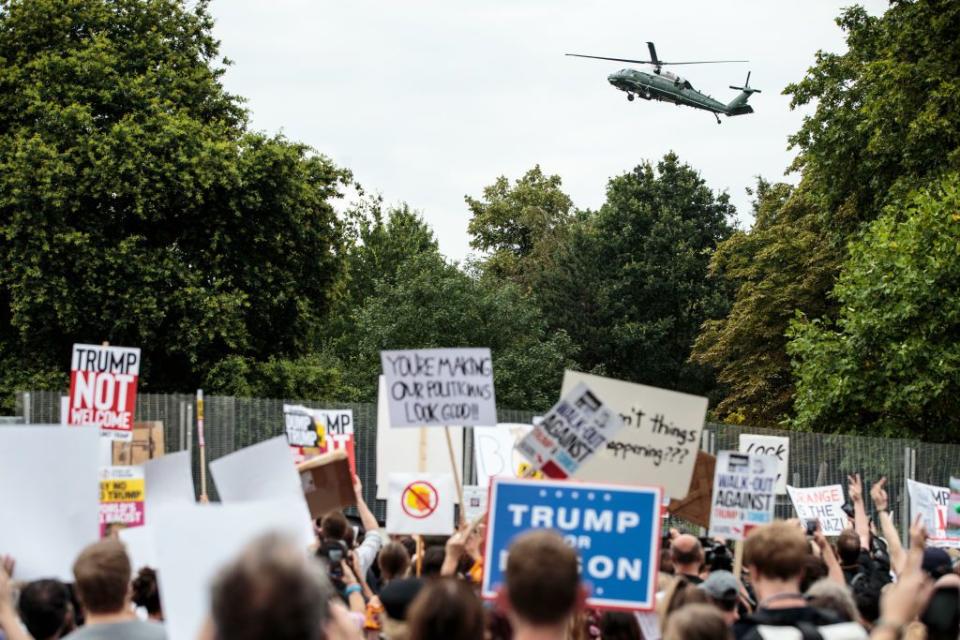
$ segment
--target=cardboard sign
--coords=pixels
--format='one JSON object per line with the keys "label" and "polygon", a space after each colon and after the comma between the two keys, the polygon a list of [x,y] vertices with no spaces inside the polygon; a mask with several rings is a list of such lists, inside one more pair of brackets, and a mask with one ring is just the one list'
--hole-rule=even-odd
{"label": "cardboard sign", "polygon": [[502,423],[494,427],[473,427],[474,450],[477,475],[477,485],[486,489],[492,477],[498,476],[511,477],[521,477],[525,471],[526,460],[515,448],[516,444],[532,431],[533,426],[529,424],[513,423]]}
{"label": "cardboard sign", "polygon": [[777,457],[778,463],[776,493],[780,495],[787,493],[786,487],[789,468],[789,458],[790,438],[784,437],[761,435],[739,434],[739,452],[744,453]]}
{"label": "cardboard sign", "polygon": [[161,457],[165,454],[165,442],[163,421],[151,421],[147,422],[135,422],[132,431],[132,439],[128,441],[112,441],[112,466],[135,466],[140,465],[149,460]]}
{"label": "cardboard sign", "polygon": [[[429,473],[448,473],[452,470],[444,432],[439,429],[424,429],[412,430],[403,428],[395,429],[390,425],[386,387],[382,375],[380,381],[377,411],[378,411],[376,442],[377,499],[386,500],[388,496],[388,482],[390,474],[417,471]],[[463,429],[460,427],[450,428],[459,477],[463,478]]]}
{"label": "cardboard sign", "polygon": [[395,428],[452,425],[493,426],[497,424],[492,361],[489,348],[460,348],[456,349],[425,349],[381,352],[382,371],[386,380],[391,425]]}
{"label": "cardboard sign", "polygon": [[960,479],[951,476],[949,483],[950,495],[947,517],[947,525],[946,534],[948,538],[955,538],[960,537]]}
{"label": "cardboard sign", "polygon": [[298,465],[297,469],[300,475],[301,483],[311,517],[318,518],[334,510],[356,505],[356,497],[353,488],[353,477],[346,452],[341,450],[322,454]]}
{"label": "cardboard sign", "polygon": [[659,555],[661,524],[660,514],[661,492],[659,488],[628,487],[589,483],[574,483],[494,478],[491,486],[482,593],[485,598],[493,598],[502,584],[510,545],[516,536],[531,529],[551,529],[557,531],[580,554],[582,579],[588,591],[588,606],[640,610],[649,610],[654,606]]}
{"label": "cardboard sign", "polygon": [[950,488],[931,485],[907,479],[907,486],[910,499],[910,522],[915,521],[918,516],[923,515],[925,525],[929,534],[928,546],[947,548],[960,548],[960,537],[952,537],[947,535],[947,512],[949,508],[950,496]]}
{"label": "cardboard sign", "polygon": [[389,496],[387,502],[386,530],[390,534],[423,535],[451,535],[454,531],[454,505],[457,501],[452,474],[423,474],[405,473],[391,475],[389,479]]}
{"label": "cardboard sign", "polygon": [[482,516],[487,512],[488,486],[466,485],[463,488],[464,500],[465,518],[468,522],[472,522]]}
{"label": "cardboard sign", "polygon": [[140,348],[135,348],[74,344],[71,362],[71,379],[69,399],[68,424],[73,425],[96,425],[100,427],[103,436],[118,440],[131,440],[132,436],[137,386],[140,366]]}
{"label": "cardboard sign", "polygon": [[563,394],[583,381],[618,412],[623,420],[624,426],[603,450],[582,466],[576,475],[577,479],[587,481],[662,486],[667,497],[681,499],[686,496],[690,486],[708,404],[707,398],[566,370],[563,382]]}
{"label": "cardboard sign", "polygon": [[809,520],[819,520],[821,531],[827,536],[839,536],[845,527],[847,520],[847,515],[841,510],[845,500],[844,490],[840,484],[826,486],[806,488],[795,488],[787,485],[787,491],[799,518],[805,522]]}
{"label": "cardboard sign", "polygon": [[145,524],[145,491],[144,472],[142,467],[123,467],[113,466],[100,469],[100,536],[105,537],[115,530],[136,527]]}
{"label": "cardboard sign", "polygon": [[99,430],[93,427],[23,426],[0,426],[0,502],[4,515],[4,526],[0,526],[0,550],[16,559],[16,578],[25,581],[54,577],[67,582],[73,582],[72,565],[81,549],[98,539],[99,479],[98,453],[101,440]]}
{"label": "cardboard sign", "polygon": [[563,479],[571,476],[596,452],[604,448],[611,439],[623,426],[620,416],[584,384],[580,383],[569,392],[550,410],[533,430],[517,444],[517,450],[528,459],[535,469],[540,470],[548,477]]}
{"label": "cardboard sign", "polygon": [[353,410],[312,409],[301,405],[284,405],[283,407],[287,438],[297,464],[317,455],[340,450],[345,451],[348,457],[351,473],[356,474]]}
{"label": "cardboard sign", "polygon": [[774,457],[753,455],[727,451],[721,451],[717,456],[710,524],[709,536],[733,540],[744,540],[752,527],[772,522],[775,504],[775,487],[778,461]]}
{"label": "cardboard sign", "polygon": [[667,509],[673,515],[705,528],[709,528],[716,462],[716,457],[700,450],[697,454],[697,460],[688,494],[681,500],[670,500]]}

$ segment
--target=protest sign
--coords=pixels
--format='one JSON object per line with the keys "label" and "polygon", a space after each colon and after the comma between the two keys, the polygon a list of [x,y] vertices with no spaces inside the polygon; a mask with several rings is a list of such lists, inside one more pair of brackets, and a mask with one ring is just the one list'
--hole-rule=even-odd
{"label": "protest sign", "polygon": [[426,535],[451,535],[454,530],[454,505],[457,501],[452,474],[400,473],[389,475],[388,490],[386,529],[389,534]]}
{"label": "protest sign", "polygon": [[610,440],[623,426],[623,419],[585,384],[580,383],[570,391],[546,414],[541,422],[517,444],[517,450],[528,459],[535,469],[541,471],[548,477],[564,479],[571,476],[596,452],[603,449]]}
{"label": "protest sign", "polygon": [[101,468],[100,481],[100,537],[107,536],[111,531],[140,526],[145,523],[145,493],[144,472],[143,467],[117,466]]}
{"label": "protest sign", "polygon": [[[292,501],[288,497],[271,500],[224,504],[165,505],[152,514],[150,528],[154,534],[161,600],[163,605],[165,631],[169,640],[192,640],[201,636],[200,631],[209,614],[210,586],[218,572],[226,563],[234,560],[244,547],[260,535],[275,532],[290,538],[297,547],[305,550],[314,540],[312,532],[302,526],[303,501],[302,497]],[[289,463],[289,453],[283,443],[287,467],[293,467]]]}
{"label": "protest sign", "polygon": [[74,344],[71,363],[71,377],[68,414],[68,425],[98,425],[103,436],[117,440],[132,440],[132,434],[137,386],[140,366],[140,348],[135,348]]}
{"label": "protest sign", "polygon": [[[437,429],[424,429],[414,430],[402,428],[396,429],[390,425],[386,388],[382,375],[379,386],[376,443],[377,499],[385,500],[388,496],[388,479],[390,474],[414,471],[421,471],[429,473],[444,473],[452,471],[444,431]],[[459,477],[463,477],[463,428],[450,428]]]}
{"label": "protest sign", "polygon": [[0,501],[4,514],[4,525],[0,527],[0,553],[9,554],[16,559],[16,578],[24,580],[55,577],[68,582],[73,582],[71,567],[78,553],[87,545],[98,540],[99,478],[98,455],[101,439],[98,429],[91,427],[31,426],[5,426],[0,429]]}
{"label": "protest sign", "polygon": [[658,566],[661,524],[660,514],[661,492],[659,488],[630,487],[591,483],[575,483],[494,478],[491,485],[482,594],[492,599],[503,582],[509,546],[516,536],[530,529],[550,529],[558,531],[580,556],[584,584],[588,591],[587,604],[597,607],[648,610],[654,606]]}
{"label": "protest sign", "polygon": [[947,521],[946,536],[949,538],[956,538],[960,537],[960,479],[951,476],[949,482],[950,495],[947,516]]}
{"label": "protest sign", "polygon": [[562,390],[564,394],[581,382],[585,383],[619,413],[625,425],[602,451],[586,462],[576,473],[576,479],[586,481],[662,486],[667,497],[681,499],[686,496],[690,486],[708,403],[706,398],[613,379],[570,371],[565,371]]}
{"label": "protest sign", "polygon": [[157,568],[158,564],[154,533],[151,525],[145,524],[138,527],[118,530],[118,537],[125,547],[130,560],[131,568],[135,575],[143,567]]}
{"label": "protest sign", "polygon": [[283,407],[286,432],[289,444],[294,453],[295,463],[300,463],[311,457],[333,451],[344,450],[349,458],[351,473],[356,473],[353,410],[312,409],[301,405],[284,405]]}
{"label": "protest sign", "polygon": [[492,361],[489,348],[460,348],[456,349],[425,349],[381,352],[381,362],[387,388],[390,421],[393,428],[452,425],[493,426],[497,424]]}
{"label": "protest sign", "polygon": [[312,536],[312,523],[305,499],[299,474],[295,466],[291,464],[289,450],[283,435],[245,448],[211,462],[209,468],[222,502],[227,503],[282,499],[287,499],[294,504],[298,504],[304,529]]}
{"label": "protest sign", "polygon": [[356,497],[353,487],[353,475],[350,469],[348,457],[345,451],[339,450],[317,456],[298,465],[297,469],[300,475],[302,488],[312,518],[318,518],[334,510],[356,505]]}
{"label": "protest sign", "polygon": [[533,425],[516,423],[502,423],[494,427],[473,427],[475,461],[477,476],[477,485],[486,489],[491,478],[495,476],[518,477],[522,475],[526,461],[515,449],[516,444],[533,429]]}
{"label": "protest sign", "polygon": [[772,522],[775,504],[775,487],[778,461],[775,457],[754,455],[722,450],[717,456],[711,513],[709,536],[733,540],[744,540],[752,527]]}
{"label": "protest sign", "polygon": [[745,434],[739,434],[739,452],[758,455],[764,455],[776,457],[778,461],[776,492],[779,495],[785,494],[789,467],[789,453],[790,441],[788,437]]}
{"label": "protest sign", "polygon": [[162,421],[150,421],[148,422],[135,422],[132,431],[132,439],[128,441],[112,441],[111,464],[103,466],[138,466],[149,460],[161,457],[165,454],[165,446],[164,427]]}
{"label": "protest sign", "polygon": [[847,518],[842,509],[845,500],[843,487],[837,484],[828,486],[805,488],[797,488],[787,485],[787,491],[799,518],[804,522],[811,520],[817,520],[824,535],[829,536],[839,536],[845,526]]}
{"label": "protest sign", "polygon": [[192,504],[196,501],[191,464],[191,453],[188,449],[180,452],[168,454],[143,463],[144,478],[147,491],[146,496],[146,508],[148,513],[156,507],[170,503],[181,503]]}
{"label": "protest sign", "polygon": [[464,495],[465,518],[468,522],[472,522],[484,515],[487,511],[488,485],[467,485],[463,487]]}
{"label": "protest sign", "polygon": [[702,451],[698,451],[696,464],[688,493],[683,499],[678,500],[674,499],[669,501],[667,510],[676,517],[681,518],[705,528],[709,528],[716,460],[715,456]]}
{"label": "protest sign", "polygon": [[960,537],[952,537],[947,535],[947,512],[949,508],[950,494],[950,488],[931,485],[907,479],[907,486],[910,499],[910,521],[912,522],[922,515],[929,535],[928,546],[951,548],[960,548]]}

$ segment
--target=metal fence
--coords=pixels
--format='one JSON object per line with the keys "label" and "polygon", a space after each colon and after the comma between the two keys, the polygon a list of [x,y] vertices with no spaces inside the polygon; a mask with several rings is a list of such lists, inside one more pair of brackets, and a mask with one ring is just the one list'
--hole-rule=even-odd
{"label": "metal fence", "polygon": [[[884,475],[888,478],[887,488],[891,507],[900,517],[902,531],[906,531],[907,505],[906,482],[908,478],[935,485],[946,486],[952,473],[960,472],[960,445],[926,443],[910,439],[894,439],[774,430],[709,423],[704,430],[702,448],[713,453],[723,450],[737,450],[740,434],[776,435],[790,437],[788,485],[803,487],[845,483],[848,474],[858,472],[864,477],[866,493],[870,484]],[[204,399],[206,453],[208,462],[244,447],[281,434],[284,430],[283,403],[295,403],[314,408],[352,409],[354,417],[357,464],[367,501],[379,518],[384,518],[385,504],[375,500],[377,446],[376,441],[377,408],[375,403],[348,403],[213,396]],[[136,412],[137,422],[158,421],[163,423],[166,452],[193,450],[195,483],[199,484],[199,455],[196,447],[195,396],[187,394],[138,394]],[[61,393],[42,391],[20,393],[17,399],[17,414],[25,423],[44,424],[60,422]],[[464,432],[464,475],[467,484],[476,478],[471,430]],[[498,410],[500,422],[530,423],[534,414],[528,411]],[[777,516],[789,517],[793,511],[786,497],[781,495],[777,507]],[[212,499],[216,499],[215,487],[210,483],[208,490]]]}

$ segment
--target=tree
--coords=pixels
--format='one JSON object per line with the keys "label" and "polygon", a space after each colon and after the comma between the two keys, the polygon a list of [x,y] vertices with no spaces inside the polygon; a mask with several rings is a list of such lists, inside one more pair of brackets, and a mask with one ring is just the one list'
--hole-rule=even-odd
{"label": "tree", "polygon": [[468,229],[472,236],[471,247],[490,253],[483,264],[484,270],[493,275],[526,285],[528,272],[545,253],[544,248],[550,246],[549,240],[556,229],[570,220],[573,206],[571,199],[561,189],[562,181],[558,175],[546,176],[538,164],[511,186],[507,178],[502,176],[483,190],[483,200],[478,200],[466,195],[465,199],[472,214]]}
{"label": "tree", "polygon": [[362,397],[375,398],[377,376],[380,371],[379,353],[382,349],[486,346],[492,349],[498,407],[544,410],[556,402],[571,345],[564,332],[549,332],[537,308],[515,285],[482,279],[477,273],[467,273],[446,262],[437,253],[424,253],[412,257],[400,265],[395,281],[378,280],[374,293],[353,313],[357,339],[351,345],[351,352],[342,356],[348,367],[346,383],[358,389]]}
{"label": "tree", "polygon": [[246,113],[239,99],[225,92],[207,2],[196,2],[190,10],[179,0],[0,0],[0,147],[0,346],[2,362],[17,364],[1,374],[0,391],[7,394],[26,381],[60,385],[73,342],[109,342],[144,348],[143,387],[152,391],[181,390],[197,386],[216,363],[233,355],[259,360],[300,354],[312,343],[343,280],[343,230],[330,204],[350,175],[305,146],[247,131]]}
{"label": "tree", "polygon": [[552,326],[568,331],[576,346],[579,367],[642,383],[701,393],[709,391],[713,385],[708,368],[688,362],[693,342],[704,319],[727,308],[727,291],[706,279],[708,264],[715,247],[733,231],[729,221],[735,212],[726,194],[714,194],[696,171],[669,153],[655,167],[647,162],[609,181],[606,202],[596,213],[585,213],[563,234],[563,241],[548,264],[550,268],[540,273],[534,289]]}
{"label": "tree", "polygon": [[853,241],[833,294],[840,310],[836,323],[802,318],[791,324],[788,352],[793,358],[797,382],[795,427],[812,430],[869,433],[944,441],[960,439],[960,285],[960,176],[956,172],[909,198],[903,207],[889,206],[860,239]]}

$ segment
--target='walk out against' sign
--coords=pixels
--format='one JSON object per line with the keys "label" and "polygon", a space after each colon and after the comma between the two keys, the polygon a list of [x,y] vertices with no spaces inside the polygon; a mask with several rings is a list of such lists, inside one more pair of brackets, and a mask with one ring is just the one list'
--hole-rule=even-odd
{"label": "'walk out against' sign", "polygon": [[551,529],[560,533],[569,545],[576,549],[580,557],[582,578],[588,591],[588,604],[595,607],[637,610],[648,610],[654,606],[659,554],[661,489],[657,488],[596,484],[524,480],[496,477],[491,483],[483,588],[484,597],[494,597],[504,578],[509,547],[515,536],[532,529]]}

